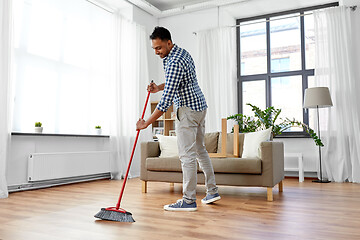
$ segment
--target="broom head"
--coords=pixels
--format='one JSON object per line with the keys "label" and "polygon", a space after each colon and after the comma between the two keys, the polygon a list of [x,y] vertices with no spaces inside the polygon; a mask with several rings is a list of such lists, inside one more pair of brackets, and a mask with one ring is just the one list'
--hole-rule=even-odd
{"label": "broom head", "polygon": [[135,222],[135,220],[133,218],[131,213],[124,210],[125,209],[120,209],[122,208],[117,209],[114,207],[111,207],[107,208],[102,208],[94,217],[104,220],[114,221],[123,222]]}

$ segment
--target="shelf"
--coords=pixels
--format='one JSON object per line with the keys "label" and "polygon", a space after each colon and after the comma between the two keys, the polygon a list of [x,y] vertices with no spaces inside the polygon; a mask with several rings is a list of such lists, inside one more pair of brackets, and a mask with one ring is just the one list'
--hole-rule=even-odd
{"label": "shelf", "polygon": [[174,121],[177,119],[166,119],[160,118],[155,121]]}
{"label": "shelf", "polygon": [[[156,129],[163,129],[163,134],[167,136],[169,135],[169,131],[174,130],[174,123],[176,119],[173,112],[173,106],[170,106],[167,112],[166,112],[158,119],[154,122],[152,126],[153,132],[156,131],[158,130]],[[155,110],[158,103],[159,102],[151,102],[151,112],[153,113]]]}
{"label": "shelf", "polygon": [[51,133],[40,133],[22,132],[12,132],[11,135],[24,136],[47,136],[64,137],[95,137],[108,138],[111,136],[107,135],[100,135],[88,134],[90,135],[84,134],[69,134]]}

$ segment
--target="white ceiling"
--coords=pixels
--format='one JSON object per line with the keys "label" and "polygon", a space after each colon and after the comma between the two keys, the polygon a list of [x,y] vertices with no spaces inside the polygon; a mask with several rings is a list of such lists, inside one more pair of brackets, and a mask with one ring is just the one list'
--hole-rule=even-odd
{"label": "white ceiling", "polygon": [[177,8],[189,5],[198,4],[196,3],[210,2],[206,0],[173,0],[169,1],[163,0],[147,0],[147,2],[151,4],[155,7],[159,9],[161,11]]}
{"label": "white ceiling", "polygon": [[[334,2],[337,0],[169,0],[124,0],[133,4],[154,16],[160,18],[201,10],[220,7],[222,11],[225,11],[236,19],[255,16],[277,12],[313,6]],[[124,1],[122,0],[107,0],[110,1]]]}
{"label": "white ceiling", "polygon": [[133,4],[156,17],[160,18],[165,17],[201,10],[222,6],[230,5],[231,4],[235,4],[248,1],[255,1],[253,0],[175,0],[171,1],[157,0],[125,0]]}
{"label": "white ceiling", "polygon": [[250,0],[242,3],[226,6],[225,5],[223,9],[226,11],[236,19],[251,17],[268,14],[285,11],[303,8],[309,7],[331,3],[336,2],[336,0]]}

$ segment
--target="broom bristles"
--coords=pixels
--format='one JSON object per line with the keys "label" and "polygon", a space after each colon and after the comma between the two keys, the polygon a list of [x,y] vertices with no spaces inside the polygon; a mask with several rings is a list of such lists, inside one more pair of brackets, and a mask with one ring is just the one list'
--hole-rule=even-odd
{"label": "broom bristles", "polygon": [[124,212],[126,213],[116,211],[108,210],[104,208],[102,208],[94,217],[104,220],[114,221],[123,222],[135,222],[135,220],[133,218],[131,213],[129,212]]}

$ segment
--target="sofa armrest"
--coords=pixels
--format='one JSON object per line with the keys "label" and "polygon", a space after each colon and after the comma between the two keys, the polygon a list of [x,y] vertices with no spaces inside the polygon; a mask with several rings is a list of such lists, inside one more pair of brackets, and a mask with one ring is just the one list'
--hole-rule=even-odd
{"label": "sofa armrest", "polygon": [[282,180],[284,179],[284,149],[283,142],[276,142],[270,141],[268,142],[262,142],[260,145],[261,152],[262,168],[263,182],[263,186],[273,187]]}
{"label": "sofa armrest", "polygon": [[146,159],[149,157],[159,157],[160,153],[160,151],[159,142],[151,141],[147,141],[149,142],[142,142],[141,145],[141,164],[140,179],[143,180],[147,180],[147,174],[146,163]]}

